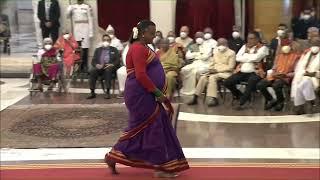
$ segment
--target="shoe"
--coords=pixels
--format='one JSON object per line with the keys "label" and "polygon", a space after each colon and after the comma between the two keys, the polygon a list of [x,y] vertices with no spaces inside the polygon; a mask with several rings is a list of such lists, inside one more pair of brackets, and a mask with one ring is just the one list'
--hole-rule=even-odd
{"label": "shoe", "polygon": [[92,94],[85,99],[92,99],[96,98],[96,94],[94,93],[90,93]]}
{"label": "shoe", "polygon": [[197,100],[198,96],[196,95],[194,95],[192,100],[186,104],[189,105],[196,105],[198,103]]}
{"label": "shoe", "polygon": [[214,107],[219,105],[219,102],[217,98],[213,97],[209,100],[208,107]]}
{"label": "shoe", "polygon": [[274,99],[272,100],[267,102],[267,104],[265,106],[264,110],[270,110],[271,109],[278,104],[278,101]]}
{"label": "shoe", "polygon": [[284,107],[284,103],[282,102],[280,103],[279,103],[275,106],[274,110],[277,111],[282,111]]}
{"label": "shoe", "polygon": [[235,110],[240,111],[244,110],[244,108],[245,110],[244,105],[239,104],[239,105],[235,107]]}
{"label": "shoe", "polygon": [[299,105],[301,106],[295,106],[294,109],[294,114],[296,115],[300,115],[305,114],[305,110],[303,105]]}
{"label": "shoe", "polygon": [[178,177],[178,174],[174,173],[170,173],[161,171],[155,171],[154,176],[156,178],[174,178]]}
{"label": "shoe", "polygon": [[109,93],[106,93],[104,97],[104,99],[111,99],[111,97]]}
{"label": "shoe", "polygon": [[313,114],[314,114],[314,109],[316,106],[315,102],[314,101],[310,101],[306,103],[306,110],[307,108],[306,114],[310,114],[308,115]]}

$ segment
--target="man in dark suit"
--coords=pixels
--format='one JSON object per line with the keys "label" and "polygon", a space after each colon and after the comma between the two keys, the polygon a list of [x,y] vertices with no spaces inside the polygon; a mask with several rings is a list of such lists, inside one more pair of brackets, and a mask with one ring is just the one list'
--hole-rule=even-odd
{"label": "man in dark suit", "polygon": [[50,35],[54,43],[58,39],[60,23],[59,24],[60,12],[60,8],[59,4],[57,0],[40,0],[38,4],[38,10],[37,14],[40,21],[40,27],[42,30],[42,34],[43,38],[50,37]]}
{"label": "man in dark suit", "polygon": [[9,51],[9,40],[11,36],[10,29],[9,20],[8,16],[4,14],[0,14],[0,41],[2,40],[4,44],[3,47],[3,52],[6,53]]}
{"label": "man in dark suit", "polygon": [[91,63],[93,67],[93,68],[90,72],[89,78],[89,82],[91,93],[91,95],[86,99],[92,99],[96,97],[95,91],[96,83],[97,80],[99,76],[103,76],[105,83],[106,92],[105,99],[110,99],[110,91],[112,78],[114,77],[117,69],[119,68],[120,64],[120,55],[118,50],[114,47],[110,46],[111,41],[111,37],[109,35],[105,34],[102,38],[102,46],[96,49],[94,53],[94,56]]}
{"label": "man in dark suit", "polygon": [[235,51],[235,53],[237,53],[245,43],[245,42],[241,37],[240,33],[240,29],[239,27],[234,25],[233,28],[232,38],[228,40],[228,45],[231,50]]}

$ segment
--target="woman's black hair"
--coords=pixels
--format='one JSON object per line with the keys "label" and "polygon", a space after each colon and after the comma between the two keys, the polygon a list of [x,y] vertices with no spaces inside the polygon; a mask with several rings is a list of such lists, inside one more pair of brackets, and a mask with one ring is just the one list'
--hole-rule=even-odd
{"label": "woman's black hair", "polygon": [[135,40],[133,37],[133,33],[132,31],[129,41],[130,45],[131,44],[134,42],[139,40],[142,35],[147,29],[150,26],[156,26],[155,23],[149,20],[143,20],[139,22],[136,27],[137,27],[138,31],[138,36]]}

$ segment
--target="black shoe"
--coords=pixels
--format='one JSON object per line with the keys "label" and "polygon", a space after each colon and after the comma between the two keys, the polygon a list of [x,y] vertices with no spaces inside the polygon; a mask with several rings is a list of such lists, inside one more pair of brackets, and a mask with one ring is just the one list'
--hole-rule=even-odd
{"label": "black shoe", "polygon": [[314,109],[316,106],[314,101],[310,101],[306,103],[306,110],[307,108],[306,114],[314,114],[315,109],[314,111]]}
{"label": "black shoe", "polygon": [[295,106],[294,109],[294,114],[296,115],[300,115],[305,114],[305,110],[303,105],[299,105],[301,106]]}
{"label": "black shoe", "polygon": [[275,106],[274,110],[277,111],[282,111],[284,107],[284,103],[282,102],[280,103],[279,103]]}
{"label": "black shoe", "polygon": [[219,102],[217,98],[213,97],[209,100],[208,107],[214,107],[219,105]]}
{"label": "black shoe", "polygon": [[192,100],[191,101],[186,104],[188,105],[195,105],[199,102],[197,100],[198,96],[194,95]]}
{"label": "black shoe", "polygon": [[235,107],[235,110],[239,111],[244,110],[244,105],[239,104],[239,105]]}
{"label": "black shoe", "polygon": [[94,93],[90,93],[92,94],[85,99],[92,99],[96,98],[96,94]]}
{"label": "black shoe", "polygon": [[267,102],[267,104],[265,106],[264,110],[270,110],[271,109],[278,104],[278,101],[274,99],[272,100]]}
{"label": "black shoe", "polygon": [[104,99],[111,99],[111,97],[109,93],[106,93],[104,97]]}

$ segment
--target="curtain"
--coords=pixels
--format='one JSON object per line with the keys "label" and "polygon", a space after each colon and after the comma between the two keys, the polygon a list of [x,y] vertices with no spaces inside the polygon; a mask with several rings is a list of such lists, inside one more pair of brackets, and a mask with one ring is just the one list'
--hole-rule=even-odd
{"label": "curtain", "polygon": [[110,24],[114,27],[115,31],[117,37],[123,41],[127,41],[132,32],[132,28],[137,25],[137,23],[141,20],[150,18],[150,11],[149,0],[97,0],[98,12],[98,22],[100,27],[104,29]]}
{"label": "curtain", "polygon": [[176,9],[176,32],[179,32],[181,26],[185,25],[189,26],[190,30],[190,35],[192,38],[196,31],[202,31],[206,27],[211,27],[214,32],[214,38],[218,38],[222,37],[229,38],[232,32],[232,27],[235,23],[234,4],[234,0],[177,0]]}

